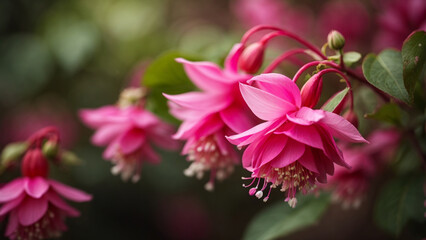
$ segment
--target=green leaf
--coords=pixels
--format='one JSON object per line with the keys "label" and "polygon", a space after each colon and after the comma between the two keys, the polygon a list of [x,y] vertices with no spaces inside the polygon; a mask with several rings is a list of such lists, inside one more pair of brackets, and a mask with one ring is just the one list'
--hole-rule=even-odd
{"label": "green leaf", "polygon": [[411,102],[410,101],[408,93],[404,85],[402,60],[401,53],[395,50],[390,49],[386,49],[378,55],[372,54],[368,54],[365,58],[362,66],[364,75],[369,82],[376,87],[394,97],[407,103]]}
{"label": "green leaf", "polygon": [[63,151],[61,154],[61,163],[66,164],[64,165],[69,165],[73,166],[77,165],[81,165],[83,161],[74,153],[69,151]]}
{"label": "green leaf", "polygon": [[311,195],[307,196],[299,196],[296,208],[290,208],[285,202],[279,202],[265,209],[256,216],[249,225],[244,235],[244,240],[268,240],[282,237],[308,226],[315,224],[320,218],[325,211],[329,203],[329,195],[323,194],[317,198]]}
{"label": "green leaf", "polygon": [[171,121],[177,121],[168,113],[167,100],[161,93],[174,94],[178,94],[194,90],[194,86],[187,76],[183,68],[182,64],[176,62],[175,59],[181,57],[190,60],[195,60],[195,58],[175,51],[171,51],[165,53],[155,60],[146,70],[141,84],[147,87],[151,90],[150,91],[147,102],[147,108],[162,117]]}
{"label": "green leaf", "polygon": [[420,222],[424,221],[424,200],[423,187],[425,179],[423,174],[414,175],[412,174],[407,176],[395,179],[387,183],[379,195],[378,201],[376,203],[374,217],[379,226],[396,236],[398,236],[402,231],[407,222],[412,219]]}
{"label": "green leaf", "polygon": [[405,40],[401,51],[403,63],[403,77],[405,86],[410,96],[411,100],[413,97],[416,82],[420,81],[422,76],[422,72],[426,63],[426,31],[418,31],[414,32]]}
{"label": "green leaf", "polygon": [[352,52],[348,52],[344,53],[343,58],[343,60],[346,66],[352,66],[356,63],[361,59],[361,54],[357,52],[351,51]]}
{"label": "green leaf", "polygon": [[373,113],[367,114],[366,113],[365,117],[389,123],[395,125],[401,125],[401,111],[397,104],[391,103],[387,103],[389,104],[385,104]]}
{"label": "green leaf", "polygon": [[25,142],[17,142],[6,145],[1,154],[0,170],[1,169],[3,169],[9,166],[10,163],[19,159],[22,154],[27,150],[28,146],[29,145]]}
{"label": "green leaf", "polygon": [[336,94],[327,102],[325,106],[322,107],[322,109],[326,111],[333,112],[336,108],[339,105],[346,95],[348,93],[349,89],[347,86],[346,88],[342,90]]}

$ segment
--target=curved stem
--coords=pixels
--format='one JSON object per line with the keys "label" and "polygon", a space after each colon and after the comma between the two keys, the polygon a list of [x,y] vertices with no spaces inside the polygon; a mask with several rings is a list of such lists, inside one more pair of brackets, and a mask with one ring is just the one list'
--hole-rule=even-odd
{"label": "curved stem", "polygon": [[337,69],[333,68],[330,68],[322,70],[318,73],[320,77],[323,75],[330,73],[334,73],[340,76],[345,80],[346,84],[349,89],[350,99],[350,109],[353,110],[354,106],[353,94],[351,84],[349,80],[345,74],[341,71]]}
{"label": "curved stem", "polygon": [[277,27],[262,25],[254,27],[246,32],[243,36],[241,42],[244,46],[246,43],[251,35],[261,30],[272,30],[277,32],[271,33],[272,34],[266,36],[269,38],[264,41],[268,41],[273,38],[277,36],[286,36],[293,39],[303,45],[317,54],[323,59],[327,59],[327,57],[318,49],[313,45],[300,37],[290,32],[289,32]]}
{"label": "curved stem", "polygon": [[293,49],[291,50],[290,50],[277,57],[269,66],[267,66],[263,72],[264,73],[269,73],[273,71],[275,69],[285,60],[297,54],[301,54],[303,53],[310,56],[306,51],[305,49]]}

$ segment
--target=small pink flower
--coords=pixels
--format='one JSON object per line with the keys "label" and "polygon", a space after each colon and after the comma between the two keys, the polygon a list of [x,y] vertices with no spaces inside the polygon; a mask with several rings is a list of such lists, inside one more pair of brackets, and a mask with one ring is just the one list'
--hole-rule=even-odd
{"label": "small pink flower", "polygon": [[92,138],[93,144],[100,146],[108,146],[103,154],[104,158],[110,160],[115,165],[112,169],[113,174],[121,174],[122,179],[126,181],[130,178],[135,182],[139,181],[142,164],[145,160],[152,163],[159,163],[160,158],[151,145],[152,143],[165,149],[175,149],[178,147],[177,142],[171,138],[174,128],[170,125],[160,120],[157,116],[137,105],[123,107],[113,106],[106,106],[92,110],[80,110],[80,116],[83,122],[97,131]]}
{"label": "small pink flower", "polygon": [[334,201],[342,202],[344,208],[350,208],[348,207],[358,208],[362,202],[369,188],[372,179],[377,171],[377,167],[374,162],[374,159],[366,152],[365,152],[363,147],[350,148],[347,146],[339,145],[340,148],[346,161],[351,167],[351,169],[347,169],[342,167],[337,167],[333,176],[331,176],[325,188],[334,187],[333,196]]}
{"label": "small pink flower", "polygon": [[92,197],[88,194],[55,181],[47,178],[49,170],[47,159],[42,152],[42,145],[47,141],[57,141],[59,137],[55,128],[50,127],[41,130],[31,136],[28,140],[29,148],[26,153],[21,164],[22,173],[24,177],[16,179],[5,185],[0,188],[0,218],[8,216],[8,226],[7,224],[5,235],[11,239],[44,239],[48,238],[59,237],[67,228],[64,221],[67,216],[74,217],[79,216],[79,212],[67,204],[60,196],[76,202],[90,201]]}
{"label": "small pink flower", "polygon": [[[298,190],[305,193],[313,188],[317,182],[326,182],[328,175],[332,175],[334,171],[334,163],[349,168],[335,142],[333,136],[349,141],[358,142],[367,142],[359,133],[355,127],[339,115],[321,110],[316,110],[306,107],[302,101],[300,92],[296,84],[288,78],[279,74],[272,73],[256,76],[247,82],[259,87],[258,88],[240,83],[240,90],[245,101],[256,116],[266,121],[242,133],[228,137],[228,140],[239,147],[248,145],[243,155],[243,166],[252,173],[250,187],[258,179],[256,186],[250,189],[249,193],[259,198],[263,198],[263,192],[270,182],[270,190],[264,201],[268,200],[271,188],[280,187],[281,191],[288,191],[286,200],[293,208],[297,202],[295,195]],[[260,179],[264,180],[262,185]]]}
{"label": "small pink flower", "polygon": [[205,185],[205,189],[212,190],[214,186],[214,178],[223,179],[229,175],[233,170],[234,166],[239,161],[237,155],[232,146],[225,138],[225,134],[232,134],[240,132],[250,128],[253,124],[253,117],[243,100],[238,90],[238,83],[246,81],[252,76],[238,73],[238,60],[242,50],[242,46],[238,43],[231,51],[226,60],[224,69],[210,62],[192,62],[182,59],[177,59],[178,62],[182,63],[187,74],[194,84],[202,90],[202,92],[191,92],[173,96],[165,94],[163,95],[169,99],[170,113],[183,122],[174,136],[174,139],[187,140],[181,154],[188,155],[187,159],[193,162],[190,166],[184,173],[188,176],[195,176],[201,179],[206,171],[210,171],[210,181]]}
{"label": "small pink flower", "polygon": [[38,177],[25,177],[16,179],[6,185],[0,189],[0,204],[3,204],[0,210],[0,217],[9,215],[8,224],[6,230],[5,235],[11,239],[44,239],[48,238],[59,237],[67,228],[64,223],[65,217],[78,217],[80,213],[75,209],[67,204],[60,196],[76,202],[90,201],[92,196],[79,190],[70,187],[56,181],[37,176]]}
{"label": "small pink flower", "polygon": [[372,180],[389,161],[389,159],[393,154],[399,142],[400,134],[394,129],[388,129],[384,130],[379,130],[375,131],[368,136],[369,145],[353,146],[341,143],[339,146],[347,163],[351,166],[351,169],[346,169],[341,167],[337,167],[334,175],[330,177],[328,183],[323,188],[327,189],[334,188],[333,195],[333,199],[336,201],[342,202],[344,208],[352,207],[357,208],[359,207],[366,195]]}

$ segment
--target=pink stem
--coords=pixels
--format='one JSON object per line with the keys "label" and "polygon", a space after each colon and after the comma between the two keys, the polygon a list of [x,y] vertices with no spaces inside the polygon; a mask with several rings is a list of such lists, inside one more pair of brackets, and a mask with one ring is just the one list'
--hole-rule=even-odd
{"label": "pink stem", "polygon": [[275,68],[285,60],[289,58],[294,55],[303,53],[308,55],[310,54],[307,54],[305,49],[294,49],[283,53],[283,54],[278,57],[262,72],[267,73],[268,73],[272,72]]}

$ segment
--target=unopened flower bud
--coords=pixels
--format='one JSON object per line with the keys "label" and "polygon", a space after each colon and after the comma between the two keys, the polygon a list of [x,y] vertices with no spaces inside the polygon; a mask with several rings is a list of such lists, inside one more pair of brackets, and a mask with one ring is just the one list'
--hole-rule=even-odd
{"label": "unopened flower bud", "polygon": [[342,34],[339,32],[335,30],[332,30],[328,35],[327,39],[328,41],[328,45],[331,49],[335,50],[339,50],[343,48],[345,44],[345,40]]}
{"label": "unopened flower bud", "polygon": [[307,106],[305,107],[313,108],[318,102],[320,98],[322,90],[322,78],[319,74],[315,74],[305,83],[301,90],[302,107],[303,106]]}
{"label": "unopened flower bud", "polygon": [[358,118],[356,114],[353,110],[349,109],[351,110],[346,111],[344,115],[342,116],[347,120],[353,125],[357,128],[358,128]]}
{"label": "unopened flower bud", "polygon": [[45,156],[49,158],[53,158],[57,156],[58,150],[58,145],[57,141],[54,141],[50,140],[43,144],[42,151],[44,155]]}
{"label": "unopened flower bud", "polygon": [[123,90],[120,94],[120,95],[117,105],[121,108],[125,108],[131,106],[140,104],[141,100],[145,97],[146,93],[146,89],[133,87],[134,88],[127,88]]}
{"label": "unopened flower bud", "polygon": [[262,66],[265,48],[263,44],[259,42],[256,42],[251,44],[243,50],[243,51],[239,59],[238,64],[239,68],[248,73],[253,74],[257,72],[260,68]]}
{"label": "unopened flower bud", "polygon": [[27,177],[35,177],[39,176],[43,177],[47,177],[49,170],[49,168],[47,160],[40,149],[31,149],[33,150],[28,150],[24,156],[22,163],[21,170],[23,175]]}

